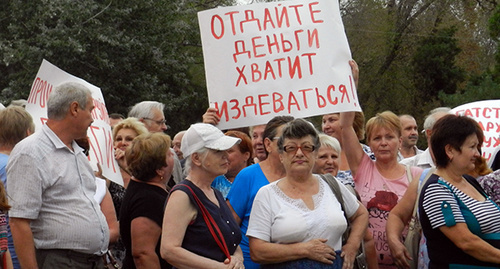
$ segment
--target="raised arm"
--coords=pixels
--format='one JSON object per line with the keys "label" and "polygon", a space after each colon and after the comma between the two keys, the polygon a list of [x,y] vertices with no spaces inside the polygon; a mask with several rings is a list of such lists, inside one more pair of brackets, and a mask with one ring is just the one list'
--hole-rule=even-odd
{"label": "raised arm", "polygon": [[216,125],[219,123],[220,119],[221,118],[217,115],[217,111],[219,111],[215,108],[209,107],[205,113],[202,117],[203,123],[212,124],[212,125]]}
{"label": "raised arm", "polygon": [[351,170],[353,177],[355,177],[359,166],[365,153],[364,152],[353,127],[355,112],[341,112],[340,115],[340,122],[342,142],[342,150],[345,152],[349,166]]}

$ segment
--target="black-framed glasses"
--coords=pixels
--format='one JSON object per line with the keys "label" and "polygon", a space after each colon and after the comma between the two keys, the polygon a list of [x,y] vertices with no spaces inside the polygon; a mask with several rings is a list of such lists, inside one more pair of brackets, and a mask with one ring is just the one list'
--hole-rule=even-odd
{"label": "black-framed glasses", "polygon": [[300,146],[294,145],[288,145],[283,147],[284,152],[296,154],[296,153],[300,148],[303,153],[310,153],[314,151],[315,150],[315,146],[310,144],[305,144]]}
{"label": "black-framed glasses", "polygon": [[147,118],[145,117],[142,119],[149,120],[150,120],[154,122],[159,125],[163,125],[164,123],[166,126],[166,121],[165,119],[161,120],[155,120],[151,118]]}

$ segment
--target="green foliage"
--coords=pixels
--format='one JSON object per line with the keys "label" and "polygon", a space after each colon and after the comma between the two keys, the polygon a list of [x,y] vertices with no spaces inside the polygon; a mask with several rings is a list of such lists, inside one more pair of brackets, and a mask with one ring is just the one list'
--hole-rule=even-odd
{"label": "green foliage", "polygon": [[[156,100],[166,104],[166,119],[173,128],[171,135],[195,122],[200,120],[208,104],[204,82],[203,72],[189,72],[196,66],[203,62],[196,11],[223,4],[223,1],[172,1],[168,0],[148,1],[141,0],[113,1],[100,1],[44,0],[37,4],[25,1],[2,1],[0,15],[0,41],[0,73],[3,79],[0,83],[0,88],[2,92],[0,101],[7,104],[11,99],[27,98],[33,80],[43,59],[46,59],[60,68],[93,84],[101,87],[109,113],[118,112],[126,115],[130,106],[144,100]],[[197,76],[194,84],[192,74]]]}
{"label": "green foliage", "polygon": [[420,93],[423,99],[431,99],[437,97],[438,92],[443,92],[446,94],[452,94],[457,91],[459,83],[465,80],[465,75],[464,70],[455,64],[455,59],[461,50],[458,46],[457,39],[453,37],[457,29],[454,27],[435,30],[434,34],[421,40],[412,60],[414,70],[415,86],[420,89]]}
{"label": "green foliage", "polygon": [[500,84],[494,81],[493,80],[491,75],[483,75],[472,80],[463,91],[453,94],[447,94],[443,92],[439,92],[439,97],[447,106],[451,107],[455,107],[463,104],[472,102],[477,101],[495,99],[500,99]]}

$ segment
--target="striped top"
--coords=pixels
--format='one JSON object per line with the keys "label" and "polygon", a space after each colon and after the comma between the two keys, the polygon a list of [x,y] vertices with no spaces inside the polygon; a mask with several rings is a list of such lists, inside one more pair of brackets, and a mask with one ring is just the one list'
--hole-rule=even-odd
{"label": "striped top", "polygon": [[[445,225],[449,227],[453,226],[457,223],[462,223],[466,222],[458,204],[456,197],[470,210],[479,223],[480,227],[480,232],[484,234],[496,233],[500,233],[500,209],[490,198],[483,201],[478,201],[470,197],[445,180],[440,177],[436,184],[429,184],[424,194],[423,207],[429,218],[432,228],[435,229]],[[446,209],[446,205],[450,205],[451,211]],[[450,213],[453,215],[448,215]]]}
{"label": "striped top", "polygon": [[[439,176],[433,174],[428,180],[423,187],[419,199],[419,212],[422,229],[427,241],[427,245],[430,261],[429,268],[447,268],[451,264],[457,264],[469,267],[470,265],[488,266],[497,269],[497,265],[480,261],[469,255],[456,246],[448,237],[443,234],[439,228],[444,226],[451,227],[459,223],[466,223],[469,230],[496,248],[500,248],[500,209],[491,199],[486,198],[482,201],[478,201],[470,197]],[[468,182],[486,197],[479,184],[471,176],[465,176]]]}

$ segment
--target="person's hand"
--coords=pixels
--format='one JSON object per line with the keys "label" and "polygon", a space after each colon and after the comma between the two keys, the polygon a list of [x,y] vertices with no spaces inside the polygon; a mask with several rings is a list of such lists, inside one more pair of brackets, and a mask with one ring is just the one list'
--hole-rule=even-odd
{"label": "person's hand", "polygon": [[314,239],[304,243],[305,245],[305,249],[307,249],[308,253],[307,257],[312,260],[315,260],[324,263],[329,264],[333,264],[333,260],[336,258],[336,254],[333,248],[326,244],[327,240],[328,239]]}
{"label": "person's hand", "polygon": [[125,158],[125,151],[122,150],[118,148],[116,148],[115,151],[115,158],[117,162],[120,167],[121,168],[126,170],[127,168],[127,164]]}
{"label": "person's hand", "polygon": [[346,243],[346,244],[342,246],[342,251],[340,256],[344,258],[342,269],[352,269],[354,265],[354,261],[358,252],[359,246],[353,245],[355,244]]}
{"label": "person's hand", "polygon": [[412,259],[408,251],[404,245],[400,240],[388,240],[388,244],[392,255],[393,260],[395,264],[398,268],[410,268],[410,266],[408,262],[408,260],[412,260]]}
{"label": "person's hand", "polygon": [[243,262],[243,258],[244,257],[232,255],[234,256],[231,256],[231,260],[230,260],[226,258],[224,262],[224,264],[227,266],[224,268],[233,269],[243,269],[245,268]]}
{"label": "person's hand", "polygon": [[218,110],[215,108],[213,108],[209,107],[203,116],[203,123],[212,124],[212,125],[216,125],[219,123],[220,119],[220,118],[217,114]]}
{"label": "person's hand", "polygon": [[357,89],[358,88],[359,74],[359,68],[357,64],[354,60],[349,60],[349,65],[351,66],[351,70],[353,75],[354,82]]}

